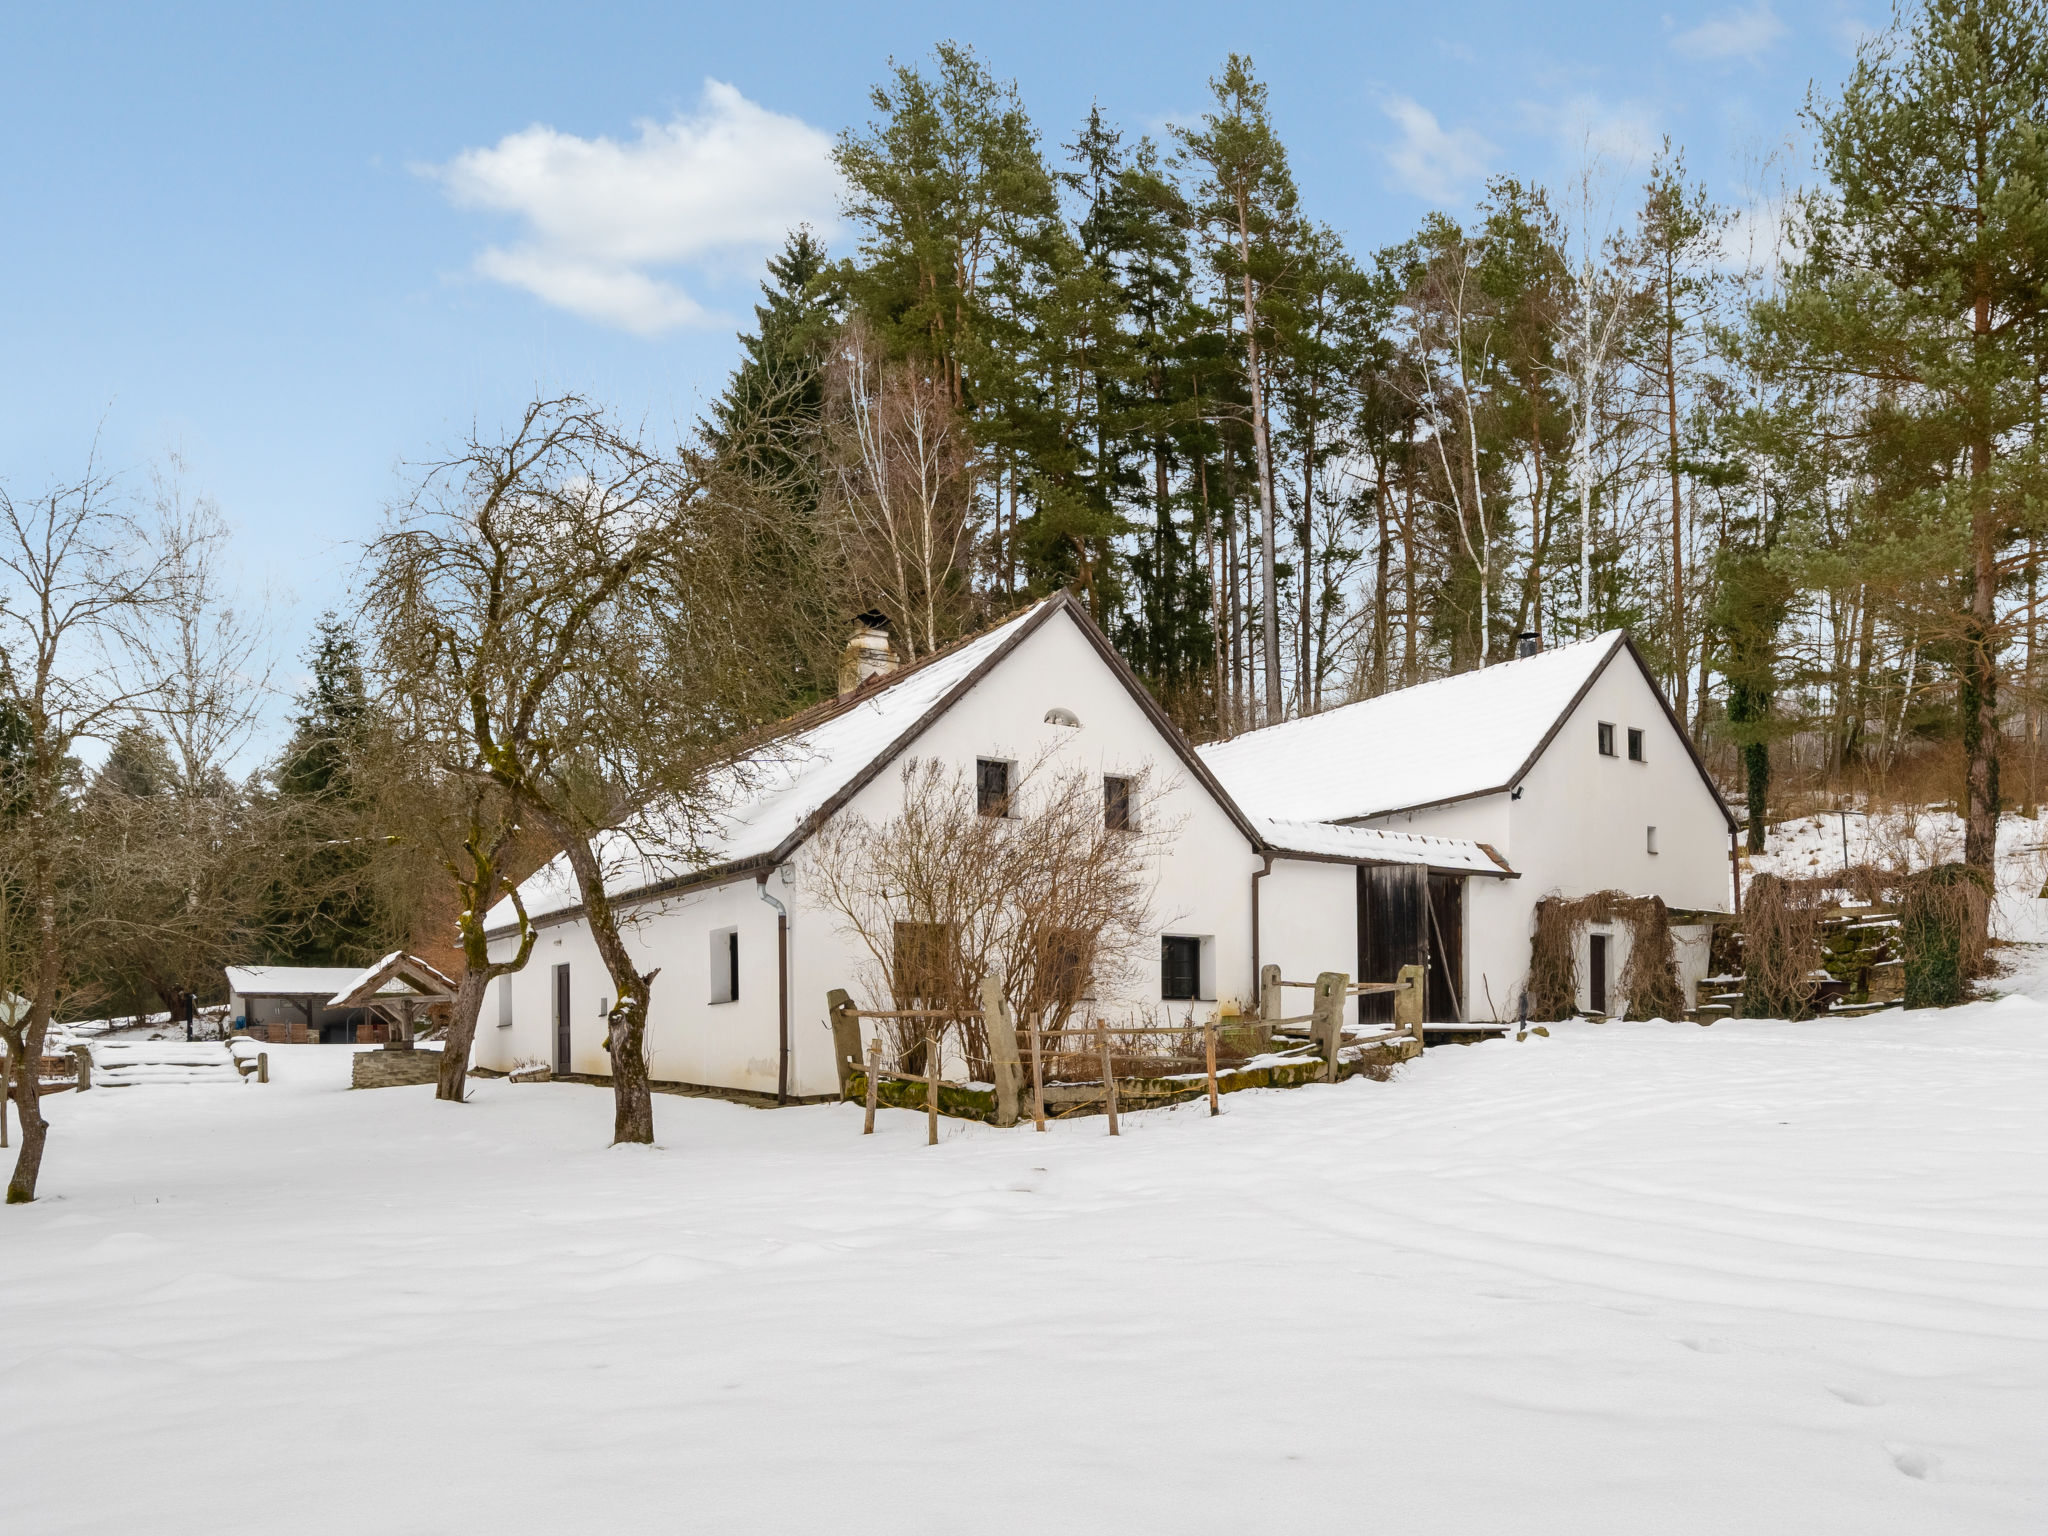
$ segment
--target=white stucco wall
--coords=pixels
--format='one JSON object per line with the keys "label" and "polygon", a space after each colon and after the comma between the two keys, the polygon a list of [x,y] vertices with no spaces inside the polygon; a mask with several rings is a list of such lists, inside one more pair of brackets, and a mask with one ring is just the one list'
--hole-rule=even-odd
{"label": "white stucco wall", "polygon": [[[1278,964],[1286,980],[1310,982],[1323,970],[1358,971],[1357,865],[1280,857],[1275,860],[1270,874],[1262,880],[1260,898],[1261,964]],[[1289,1015],[1308,1011],[1309,993],[1289,992],[1284,1003]],[[1257,1005],[1256,987],[1245,996],[1248,1004]]]}
{"label": "white stucco wall", "polygon": [[[1186,771],[1172,748],[1070,616],[1056,614],[1015,648],[903,753],[955,764],[971,781],[978,756],[1027,762],[1050,750],[1049,769],[1077,766],[1093,776],[1153,771],[1149,797],[1137,808],[1142,826],[1176,828],[1156,863],[1155,936],[1142,943],[1124,975],[1097,977],[1102,1004],[1162,1008],[1157,934],[1182,934],[1207,940],[1204,1017],[1218,999],[1255,997],[1250,951],[1250,877],[1262,865],[1242,830]],[[649,1024],[650,1073],[657,1079],[774,1093],[778,1060],[774,914],[751,878],[642,907],[626,939],[644,967],[659,966]],[[866,950],[807,892],[805,850],[797,851],[793,884],[772,874],[767,890],[790,908],[791,1093],[810,1096],[837,1091],[825,994],[842,985],[872,1004],[876,976]],[[514,1024],[499,1028],[497,996],[487,999],[478,1034],[478,1064],[502,1070],[521,1060],[552,1061],[552,966],[571,964],[575,1071],[608,1073],[599,1006],[611,985],[581,919],[544,927],[526,970],[496,984],[512,987]],[[736,1003],[711,1005],[710,934],[729,925],[740,929],[742,994]],[[900,807],[899,761],[886,766],[840,813],[883,823]],[[1080,729],[1048,724],[1044,716],[1058,706],[1080,718]]]}

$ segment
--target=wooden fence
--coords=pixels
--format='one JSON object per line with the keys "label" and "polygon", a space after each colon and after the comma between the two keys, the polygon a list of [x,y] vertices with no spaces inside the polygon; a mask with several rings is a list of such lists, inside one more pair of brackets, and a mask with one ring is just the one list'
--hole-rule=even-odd
{"label": "wooden fence", "polygon": [[[1202,1069],[1210,1115],[1221,1114],[1217,1070],[1218,1020],[1178,1025],[1110,1025],[1106,1019],[1047,1031],[1042,1020],[1020,1029],[996,977],[984,979],[980,1009],[859,1009],[845,989],[832,989],[827,998],[842,1095],[849,1092],[855,1074],[865,1077],[864,1135],[873,1133],[882,1080],[923,1085],[929,1145],[937,1144],[940,1103],[942,1042],[947,1023],[982,1021],[990,1049],[998,1126],[1014,1126],[1019,1119],[1026,1053],[1029,1058],[1030,1105],[1035,1130],[1046,1129],[1046,1058],[1092,1057],[1099,1064],[1102,1102],[1110,1136],[1120,1135],[1114,1039],[1203,1036],[1200,1055],[1164,1053],[1148,1060]],[[1307,1023],[1310,1043],[1324,1062],[1324,1080],[1337,1082],[1343,1050],[1423,1037],[1423,970],[1411,965],[1393,983],[1352,983],[1344,973],[1324,972],[1312,983],[1285,982],[1275,966],[1265,968],[1261,1016],[1253,1021],[1265,1045],[1273,1032]],[[881,1021],[932,1020],[932,1025],[911,1049],[923,1047],[923,1072],[903,1071],[903,1051],[888,1064],[879,1032],[862,1049],[862,1019]],[[1396,1027],[1364,1033],[1347,1030],[1342,1017],[1350,997],[1388,993],[1395,997]],[[1280,1016],[1278,999],[1289,986],[1314,992],[1311,1012],[1294,1017]],[[1085,1043],[1081,1052],[1070,1048],[1077,1040]]]}

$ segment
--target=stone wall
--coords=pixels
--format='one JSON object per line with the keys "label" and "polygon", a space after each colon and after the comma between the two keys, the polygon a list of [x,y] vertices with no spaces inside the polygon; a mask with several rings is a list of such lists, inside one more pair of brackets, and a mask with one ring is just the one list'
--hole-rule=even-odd
{"label": "stone wall", "polygon": [[352,1061],[352,1087],[358,1089],[410,1085],[431,1084],[437,1082],[442,1053],[436,1049],[390,1050],[358,1050]]}

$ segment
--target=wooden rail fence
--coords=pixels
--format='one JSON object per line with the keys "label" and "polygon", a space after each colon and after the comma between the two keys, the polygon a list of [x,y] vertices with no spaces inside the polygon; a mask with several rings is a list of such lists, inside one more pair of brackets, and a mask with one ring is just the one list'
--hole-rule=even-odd
{"label": "wooden rail fence", "polygon": [[[1199,1065],[1203,1069],[1210,1115],[1221,1114],[1217,1072],[1217,1019],[1198,1025],[1111,1025],[1105,1020],[1047,1031],[1042,1020],[1020,1029],[997,977],[982,982],[982,1008],[860,1009],[846,989],[833,989],[827,997],[842,1095],[849,1093],[855,1073],[865,1076],[864,1134],[873,1134],[882,1080],[923,1085],[929,1145],[937,1145],[944,1024],[981,1021],[989,1044],[998,1126],[1016,1125],[1025,1070],[1018,1042],[1028,1051],[1032,1117],[1036,1131],[1046,1130],[1045,1058],[1049,1048],[1064,1056],[1093,1055],[1099,1060],[1107,1133],[1119,1136],[1118,1095],[1112,1040],[1116,1037],[1185,1037],[1199,1029],[1204,1043],[1200,1056],[1170,1053],[1152,1059],[1161,1064]],[[1324,1081],[1338,1081],[1342,1051],[1408,1038],[1423,1042],[1423,967],[1407,966],[1393,983],[1353,983],[1345,973],[1324,972],[1312,983],[1285,981],[1276,967],[1264,968],[1261,1016],[1253,1021],[1269,1039],[1271,1031],[1307,1023],[1312,1044],[1324,1061]],[[907,1049],[923,1048],[923,1072],[911,1072],[886,1063],[879,1031],[862,1050],[861,1020],[892,1021],[926,1019],[940,1022]],[[1349,998],[1365,995],[1392,995],[1395,1000],[1395,1027],[1368,1034],[1349,1033],[1342,1018]],[[1315,993],[1310,1013],[1291,1017],[1279,1014],[1281,988],[1301,988]],[[1083,1052],[1059,1048],[1083,1041]]]}

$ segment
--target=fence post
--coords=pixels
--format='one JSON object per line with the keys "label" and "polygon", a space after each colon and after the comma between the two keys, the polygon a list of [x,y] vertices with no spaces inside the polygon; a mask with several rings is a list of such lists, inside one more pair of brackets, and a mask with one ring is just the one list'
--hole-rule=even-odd
{"label": "fence post", "polygon": [[1098,1020],[1098,1038],[1100,1047],[1101,1067],[1105,1089],[1105,1099],[1109,1135],[1114,1136],[1119,1135],[1116,1087],[1109,1035],[1105,1020]]}
{"label": "fence post", "polygon": [[1041,1052],[1044,1017],[1042,1009],[1033,1022],[1031,1032],[1031,1055],[1035,1130],[1041,1134],[1045,1131],[1044,1085]]}
{"label": "fence post", "polygon": [[259,1052],[257,1058],[257,1073],[259,1084],[267,1084],[269,1080],[268,1073],[268,1059],[267,1052]]}
{"label": "fence post", "polygon": [[870,1135],[874,1133],[882,1055],[882,1044],[878,1033],[869,1046],[867,1058],[867,1078],[865,1096],[865,1116],[863,1135]]}
{"label": "fence post", "polygon": [[852,1074],[860,1069],[861,1053],[859,1020],[848,991],[840,987],[828,991],[827,1002],[834,1045],[835,1063],[842,1100],[849,1094]]}
{"label": "fence post", "polygon": [[1394,993],[1394,1021],[1397,1027],[1409,1029],[1419,1045],[1423,1043],[1423,1026],[1426,1010],[1425,968],[1420,965],[1408,965],[1400,968],[1396,979],[1401,990]]}
{"label": "fence post", "polygon": [[1204,1027],[1208,1098],[1211,1116],[1220,1114],[1216,1069],[1217,1027],[1212,1019]]}
{"label": "fence post", "polygon": [[70,1047],[70,1052],[76,1064],[76,1091],[83,1092],[91,1089],[92,1058],[89,1048],[81,1045]]}
{"label": "fence post", "polygon": [[1313,1037],[1326,1058],[1325,1082],[1337,1082],[1344,1009],[1348,997],[1349,977],[1344,973],[1328,971],[1319,974],[1315,984],[1312,1023]]}
{"label": "fence post", "polygon": [[1271,1049],[1273,1023],[1286,1016],[1281,978],[1281,968],[1276,964],[1268,964],[1261,969],[1259,1011],[1262,1023],[1256,1028],[1256,1041],[1261,1050]]}
{"label": "fence post", "polygon": [[1020,1075],[1014,1015],[1004,996],[1001,981],[991,973],[982,980],[981,995],[985,1033],[989,1043],[997,1106],[995,1124],[1000,1127],[1014,1127],[1018,1118],[1018,1080]]}
{"label": "fence post", "polygon": [[938,1145],[938,1126],[940,1035],[936,1032],[926,1037],[926,1092],[928,1120],[928,1146]]}

